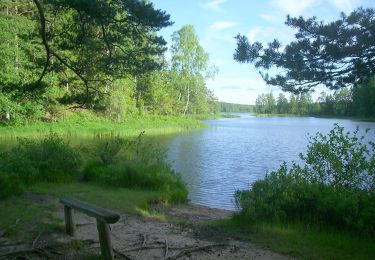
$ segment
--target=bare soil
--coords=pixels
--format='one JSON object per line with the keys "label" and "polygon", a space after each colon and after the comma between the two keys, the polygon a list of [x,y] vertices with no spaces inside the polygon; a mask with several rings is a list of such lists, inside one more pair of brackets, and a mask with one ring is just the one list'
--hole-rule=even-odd
{"label": "bare soil", "polygon": [[[164,207],[163,211],[167,216],[168,221],[154,218],[122,213],[120,221],[110,226],[111,230],[112,245],[114,250],[116,259],[234,259],[286,259],[290,257],[270,251],[250,242],[244,241],[219,231],[204,228],[204,222],[210,220],[229,218],[233,212],[192,205],[181,205],[177,206]],[[40,236],[35,238],[32,242],[22,243],[14,241],[9,241],[0,237],[0,259],[57,259],[99,259],[100,249],[95,219],[78,212],[73,216],[77,227],[76,236],[72,238],[63,232],[64,219],[63,206],[58,204],[55,214],[61,221],[61,229],[53,232],[40,232]]]}

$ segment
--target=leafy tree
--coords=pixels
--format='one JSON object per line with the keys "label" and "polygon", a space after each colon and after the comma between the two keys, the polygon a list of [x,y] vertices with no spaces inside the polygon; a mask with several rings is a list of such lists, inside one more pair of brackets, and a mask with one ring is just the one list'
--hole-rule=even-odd
{"label": "leafy tree", "polygon": [[255,112],[258,113],[266,113],[266,110],[267,98],[265,94],[261,94],[256,98],[255,105]]}
{"label": "leafy tree", "polygon": [[354,115],[368,117],[375,117],[375,78],[373,77],[368,83],[362,84],[360,85],[356,88],[352,90],[352,96],[353,102],[352,107],[352,111]]}
{"label": "leafy tree", "polygon": [[297,103],[296,96],[292,94],[293,95],[290,95],[289,105],[289,109],[288,110],[290,114],[297,114]]}
{"label": "leafy tree", "polygon": [[[341,14],[341,19],[326,24],[318,21],[315,17],[306,19],[302,17],[295,18],[287,17],[286,25],[298,30],[293,41],[282,48],[281,43],[276,39],[265,47],[259,42],[250,43],[245,35],[237,35],[237,47],[233,57],[236,61],[244,63],[253,63],[255,67],[261,69],[261,73],[267,84],[278,86],[283,90],[295,93],[306,92],[321,84],[331,89],[337,89],[345,87],[357,86],[375,74],[375,10],[359,8],[349,15]],[[282,69],[276,75],[272,76],[265,72],[273,68]]]}
{"label": "leafy tree", "polygon": [[[153,4],[144,1],[130,0],[123,1],[87,0],[42,1],[38,0],[28,1],[21,6],[29,8],[21,11],[18,1],[7,0],[3,8],[7,13],[10,6],[15,6],[23,19],[34,21],[33,25],[40,24],[40,30],[31,30],[32,36],[28,36],[27,44],[22,45],[30,49],[29,42],[33,48],[37,48],[38,59],[34,58],[29,64],[40,69],[38,73],[27,69],[28,73],[33,72],[33,77],[26,78],[25,83],[11,81],[12,85],[17,84],[25,90],[41,89],[48,73],[53,72],[59,73],[58,77],[60,82],[64,80],[73,81],[72,88],[83,87],[78,93],[75,101],[85,103],[96,96],[106,92],[112,80],[147,72],[160,67],[160,56],[165,50],[166,42],[155,33],[159,30],[171,24],[169,17],[164,11],[154,9]],[[21,25],[16,27],[18,31],[11,32],[11,37],[5,34],[6,38],[16,39],[21,36],[23,31]],[[0,78],[0,83],[9,85],[9,81]],[[40,38],[40,43],[36,44],[35,36]],[[16,22],[21,23],[22,19],[17,17]],[[22,26],[29,26],[24,21]],[[29,55],[34,52],[28,50]],[[21,61],[28,61],[24,57]],[[17,66],[14,70],[17,73]],[[42,51],[44,47],[44,55]]]}
{"label": "leafy tree", "polygon": [[172,54],[171,68],[174,79],[174,84],[176,85],[178,93],[178,101],[182,101],[183,97],[185,99],[183,113],[186,114],[189,108],[192,93],[198,94],[201,90],[204,83],[204,79],[211,77],[215,74],[215,70],[209,67],[209,56],[200,45],[192,25],[185,25],[179,30],[173,33],[172,37],[173,43],[171,50]]}
{"label": "leafy tree", "polygon": [[289,106],[288,101],[284,94],[282,93],[280,93],[277,99],[277,112],[280,114],[287,114],[288,112],[288,108]]}
{"label": "leafy tree", "polygon": [[302,115],[306,115],[309,114],[311,106],[313,102],[312,98],[310,93],[301,93],[297,98],[297,108],[298,114]]}
{"label": "leafy tree", "polygon": [[220,107],[221,107],[220,111],[223,112],[229,112],[227,113],[234,112],[253,112],[255,106],[251,105],[237,104],[224,102],[220,102]]}

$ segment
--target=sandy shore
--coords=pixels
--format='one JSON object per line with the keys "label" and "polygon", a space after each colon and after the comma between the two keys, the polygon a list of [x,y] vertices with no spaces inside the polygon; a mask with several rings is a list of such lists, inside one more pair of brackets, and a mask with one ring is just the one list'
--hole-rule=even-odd
{"label": "sandy shore", "polygon": [[[229,218],[234,212],[187,204],[176,206],[169,206],[162,209],[168,220],[162,220],[155,218],[122,213],[120,221],[111,226],[111,237],[116,259],[287,259],[288,257],[268,250],[256,245],[208,228],[204,228],[203,222],[210,220]],[[7,248],[3,246],[0,250],[0,255],[10,254],[3,259],[11,258],[18,255],[9,253],[19,251],[21,256],[25,259],[86,259],[87,255],[94,256],[100,255],[100,250],[95,219],[80,213],[75,213],[74,217],[77,228],[76,236],[72,238],[65,234],[62,229],[58,231],[46,234],[42,233],[34,245],[39,250],[30,250],[30,242]],[[64,222],[63,206],[58,204],[56,199],[52,199],[57,206],[54,213],[61,222],[63,228]],[[76,246],[71,246],[73,242]]]}

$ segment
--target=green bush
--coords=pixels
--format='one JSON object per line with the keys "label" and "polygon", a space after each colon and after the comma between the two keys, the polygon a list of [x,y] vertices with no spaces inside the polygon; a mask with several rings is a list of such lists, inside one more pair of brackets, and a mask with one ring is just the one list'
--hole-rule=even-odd
{"label": "green bush", "polygon": [[373,144],[366,145],[363,141],[365,137],[357,137],[358,129],[352,134],[343,132],[342,128],[337,125],[327,136],[319,134],[311,138],[308,146],[307,155],[301,155],[301,159],[306,163],[302,166],[295,164],[288,168],[284,162],[278,170],[270,173],[264,179],[254,182],[250,190],[237,191],[235,195],[237,203],[241,210],[240,214],[252,221],[268,221],[280,223],[294,222],[312,224],[325,227],[329,227],[370,234],[375,231],[375,207],[374,174],[373,170],[375,149]]}
{"label": "green bush", "polygon": [[74,149],[64,140],[55,134],[52,133],[42,140],[24,139],[18,139],[18,143],[14,148],[9,151],[2,153],[0,157],[0,172],[3,176],[8,175],[27,184],[43,181],[54,182],[68,181],[74,179],[76,176],[80,166],[80,158],[78,152]]}
{"label": "green bush", "polygon": [[186,200],[187,196],[187,190],[180,178],[165,161],[166,153],[155,144],[148,143],[143,140],[143,132],[136,139],[132,140],[123,139],[118,137],[108,139],[97,147],[96,159],[88,163],[84,170],[84,179],[90,181],[94,181],[104,185],[119,187],[154,190],[161,192],[163,199],[172,202],[181,202]]}
{"label": "green bush", "polygon": [[7,174],[0,172],[0,200],[3,199],[7,198],[14,195],[18,195],[22,193],[24,190],[24,184],[16,175],[12,174]]}

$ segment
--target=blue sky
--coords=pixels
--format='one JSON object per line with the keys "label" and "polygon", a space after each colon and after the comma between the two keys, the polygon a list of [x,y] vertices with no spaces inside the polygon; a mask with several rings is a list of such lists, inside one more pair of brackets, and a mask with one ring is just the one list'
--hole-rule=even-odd
{"label": "blue sky", "polygon": [[[171,15],[171,20],[174,21],[174,25],[164,29],[160,33],[168,42],[170,47],[172,33],[187,24],[193,25],[203,48],[209,53],[211,62],[219,68],[219,72],[215,79],[207,81],[207,85],[221,101],[246,104],[254,104],[256,97],[261,93],[272,91],[276,96],[280,91],[277,87],[266,86],[258,72],[250,64],[239,64],[232,59],[236,44],[234,37],[239,33],[247,35],[250,41],[259,41],[266,43],[277,37],[284,45],[293,39],[294,31],[284,25],[286,15],[310,17],[315,16],[320,20],[329,21],[338,19],[341,11],[348,13],[360,6],[375,8],[375,0],[186,0],[152,0],[156,8],[164,10]],[[316,98],[324,88],[319,88],[312,96]],[[167,53],[167,57],[171,55]]]}

